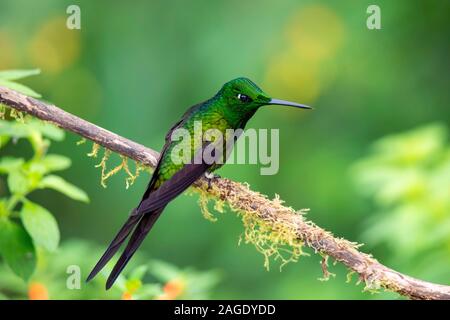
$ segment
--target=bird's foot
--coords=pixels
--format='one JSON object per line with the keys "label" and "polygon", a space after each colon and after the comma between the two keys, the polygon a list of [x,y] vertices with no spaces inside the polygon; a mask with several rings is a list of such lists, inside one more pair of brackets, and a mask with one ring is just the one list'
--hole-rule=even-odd
{"label": "bird's foot", "polygon": [[205,172],[205,174],[204,174],[206,179],[207,179],[208,184],[207,191],[210,191],[212,187],[212,185],[211,185],[214,179],[216,179],[220,177],[220,176],[215,174],[211,172]]}

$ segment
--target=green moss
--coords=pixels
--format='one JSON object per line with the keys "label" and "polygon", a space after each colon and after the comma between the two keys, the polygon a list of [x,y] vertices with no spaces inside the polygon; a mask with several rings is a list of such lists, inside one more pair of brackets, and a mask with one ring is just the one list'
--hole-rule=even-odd
{"label": "green moss", "polygon": [[[101,178],[100,183],[105,189],[107,186],[107,180],[118,173],[123,170],[126,175],[125,182],[127,190],[131,186],[132,186],[142,171],[149,170],[150,172],[150,168],[135,161],[134,160],[135,168],[133,173],[130,168],[128,162],[129,158],[123,155],[119,155],[121,162],[112,169],[110,170],[107,169],[107,163],[113,153],[112,151],[104,147],[104,152],[103,156],[100,162],[94,167],[101,168]],[[87,154],[88,157],[97,158],[101,147],[98,144],[94,143],[91,152]],[[85,143],[85,139],[83,139],[76,144],[81,144]]]}
{"label": "green moss", "polygon": [[303,242],[298,239],[295,229],[285,225],[286,224],[275,222],[270,224],[263,220],[257,217],[253,212],[241,211],[239,213],[245,229],[240,239],[240,243],[243,242],[253,244],[257,250],[264,256],[264,266],[268,271],[270,267],[270,260],[280,261],[280,269],[289,262],[297,262],[299,257],[304,254],[302,250]]}
{"label": "green moss", "polygon": [[[251,207],[246,210],[237,210],[231,207],[233,211],[237,212],[243,223],[244,227],[244,231],[240,237],[239,244],[244,243],[253,244],[257,250],[264,256],[264,267],[269,270],[271,260],[280,261],[280,269],[289,262],[296,262],[300,256],[306,254],[302,251],[303,241],[299,240],[296,233],[295,226],[288,226],[284,223],[280,222],[269,223],[257,217],[257,215]],[[203,215],[207,220],[215,222],[217,219],[208,207],[209,201],[213,201],[215,210],[221,213],[224,211],[225,201],[219,200],[204,190],[196,187],[194,189],[199,195],[199,204]],[[277,196],[273,201],[281,201]],[[233,199],[229,199],[229,203],[233,203]]]}

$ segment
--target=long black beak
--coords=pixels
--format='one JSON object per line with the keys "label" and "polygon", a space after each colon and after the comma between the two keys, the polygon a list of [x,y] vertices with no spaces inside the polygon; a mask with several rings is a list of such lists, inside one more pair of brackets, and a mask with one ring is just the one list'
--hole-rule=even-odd
{"label": "long black beak", "polygon": [[295,107],[299,108],[310,109],[314,109],[311,107],[306,105],[300,104],[293,102],[277,99],[272,99],[266,104],[271,105],[279,105]]}

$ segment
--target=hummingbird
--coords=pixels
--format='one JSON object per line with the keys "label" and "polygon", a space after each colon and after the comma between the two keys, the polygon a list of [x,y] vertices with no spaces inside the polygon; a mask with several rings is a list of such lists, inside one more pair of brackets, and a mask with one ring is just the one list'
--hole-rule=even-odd
{"label": "hummingbird", "polygon": [[[223,133],[230,129],[244,129],[247,123],[261,106],[276,105],[308,109],[313,109],[303,104],[272,98],[248,78],[240,77],[225,83],[217,93],[211,98],[193,106],[186,111],[179,121],[175,123],[166,135],[163,149],[150,181],[138,205],[131,213],[89,275],[87,281],[95,277],[98,273],[117,252],[129,236],[129,241],[113,268],[106,282],[106,289],[110,288],[139,247],[169,202],[182,193],[197,180],[203,176],[211,180],[215,177],[213,172],[222,166],[223,162],[206,161],[202,159],[202,152],[212,142],[203,140],[201,144],[191,141],[191,160],[186,163],[175,162],[172,154],[179,141],[173,141],[172,135],[176,130],[183,129],[192,134],[194,129],[194,123],[198,120],[202,125],[201,129],[203,133],[210,129],[216,129]],[[234,139],[230,144],[234,144]]]}

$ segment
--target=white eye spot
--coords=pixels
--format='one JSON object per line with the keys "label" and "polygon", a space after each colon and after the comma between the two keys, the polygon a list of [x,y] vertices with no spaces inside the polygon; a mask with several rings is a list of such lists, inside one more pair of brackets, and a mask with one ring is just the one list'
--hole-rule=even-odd
{"label": "white eye spot", "polygon": [[251,102],[251,100],[247,95],[239,93],[238,95],[237,93],[237,98],[242,102]]}

